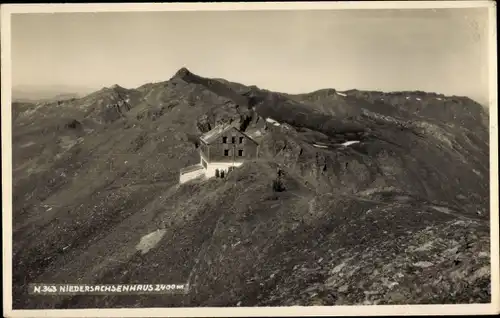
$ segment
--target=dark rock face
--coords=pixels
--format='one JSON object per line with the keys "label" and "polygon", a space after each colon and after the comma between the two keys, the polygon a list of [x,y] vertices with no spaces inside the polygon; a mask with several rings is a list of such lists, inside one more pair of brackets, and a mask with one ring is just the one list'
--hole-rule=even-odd
{"label": "dark rock face", "polygon": [[[421,92],[382,92],[321,90],[301,95],[277,93],[224,80],[203,78],[183,68],[169,80],[132,89],[114,86],[65,103],[13,103],[13,278],[14,308],[67,308],[140,306],[242,306],[460,303],[489,302],[489,160],[488,115],[481,106],[468,98]],[[236,122],[241,130],[259,141],[259,157],[221,178],[178,185],[179,169],[199,162],[197,138],[218,124]],[[75,283],[77,278],[84,283],[191,283],[188,295],[163,296],[88,296],[33,298],[24,293],[29,282]],[[156,230],[160,224],[167,234],[149,252],[142,254],[135,248],[143,236]]]}
{"label": "dark rock face", "polygon": [[192,75],[190,71],[186,68],[184,67],[180,69],[179,69],[174,76],[175,77],[181,78],[181,79],[186,77]]}
{"label": "dark rock face", "polygon": [[69,129],[82,129],[82,124],[77,120],[72,120],[66,124],[65,127]]}

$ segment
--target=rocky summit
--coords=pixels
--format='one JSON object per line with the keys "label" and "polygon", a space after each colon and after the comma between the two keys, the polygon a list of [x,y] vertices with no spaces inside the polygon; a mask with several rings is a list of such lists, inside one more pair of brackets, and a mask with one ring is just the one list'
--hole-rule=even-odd
{"label": "rocky summit", "polygon": [[[324,89],[305,94],[288,94],[197,75],[183,67],[168,80],[131,89],[115,85],[80,98],[12,104],[13,198],[13,309],[46,308],[243,306],[490,303],[489,170],[488,112],[470,98],[417,91],[389,92]],[[221,123],[232,123],[259,142],[259,157],[230,172],[227,177],[179,183],[179,169],[199,162],[199,136]],[[175,295],[61,296],[32,296],[26,291],[29,283],[113,284],[190,284],[188,293]],[[278,168],[282,172],[280,192],[274,188]]]}

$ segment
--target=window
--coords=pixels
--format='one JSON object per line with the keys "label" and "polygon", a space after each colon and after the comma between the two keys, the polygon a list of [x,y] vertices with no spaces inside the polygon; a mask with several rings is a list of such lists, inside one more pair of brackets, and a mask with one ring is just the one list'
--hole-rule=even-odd
{"label": "window", "polygon": [[229,156],[229,150],[225,149],[227,150],[224,150],[224,156]]}
{"label": "window", "polygon": [[243,142],[243,137],[239,137],[239,143],[242,144]]}
{"label": "window", "polygon": [[227,143],[227,137],[222,137],[222,141],[223,143]]}
{"label": "window", "polygon": [[239,157],[243,156],[243,150],[238,150],[238,156],[241,156]]}
{"label": "window", "polygon": [[236,142],[236,137],[232,137],[232,143],[235,144]]}

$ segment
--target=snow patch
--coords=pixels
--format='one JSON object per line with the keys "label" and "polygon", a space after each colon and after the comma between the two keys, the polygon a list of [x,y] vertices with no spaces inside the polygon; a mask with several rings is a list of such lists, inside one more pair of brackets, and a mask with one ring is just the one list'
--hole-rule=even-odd
{"label": "snow patch", "polygon": [[337,92],[338,95],[346,97],[347,95],[343,93]]}
{"label": "snow patch", "polygon": [[271,118],[266,118],[266,121],[274,125],[275,126],[280,126],[281,124],[275,120]]}
{"label": "snow patch", "polygon": [[426,261],[420,261],[413,264],[413,265],[417,267],[423,268],[427,268],[433,266],[434,264],[430,262]]}
{"label": "snow patch", "polygon": [[139,243],[137,244],[136,249],[141,251],[142,255],[146,253],[157,245],[166,233],[166,229],[159,229],[146,235],[142,237]]}
{"label": "snow patch", "polygon": [[443,98],[438,98],[436,99],[441,101],[442,99]]}
{"label": "snow patch", "polygon": [[416,100],[421,101],[421,99],[420,98],[416,98]]}
{"label": "snow patch", "polygon": [[313,144],[314,147],[319,148],[328,148],[328,146],[323,145]]}
{"label": "snow patch", "polygon": [[24,148],[29,147],[33,145],[35,145],[35,143],[30,141],[31,142],[27,142],[27,143],[20,146],[20,148]]}
{"label": "snow patch", "polygon": [[325,145],[313,144],[314,147],[321,148],[327,148],[329,147]]}
{"label": "snow patch", "polygon": [[354,141],[348,141],[341,144],[343,146],[347,146],[358,143],[361,141],[356,141],[356,140]]}

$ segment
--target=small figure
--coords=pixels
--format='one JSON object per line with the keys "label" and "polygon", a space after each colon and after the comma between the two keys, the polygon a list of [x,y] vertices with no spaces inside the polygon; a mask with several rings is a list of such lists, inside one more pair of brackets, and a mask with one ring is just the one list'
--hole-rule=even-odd
{"label": "small figure", "polygon": [[278,178],[279,178],[284,175],[284,171],[279,167],[277,169],[277,174]]}

